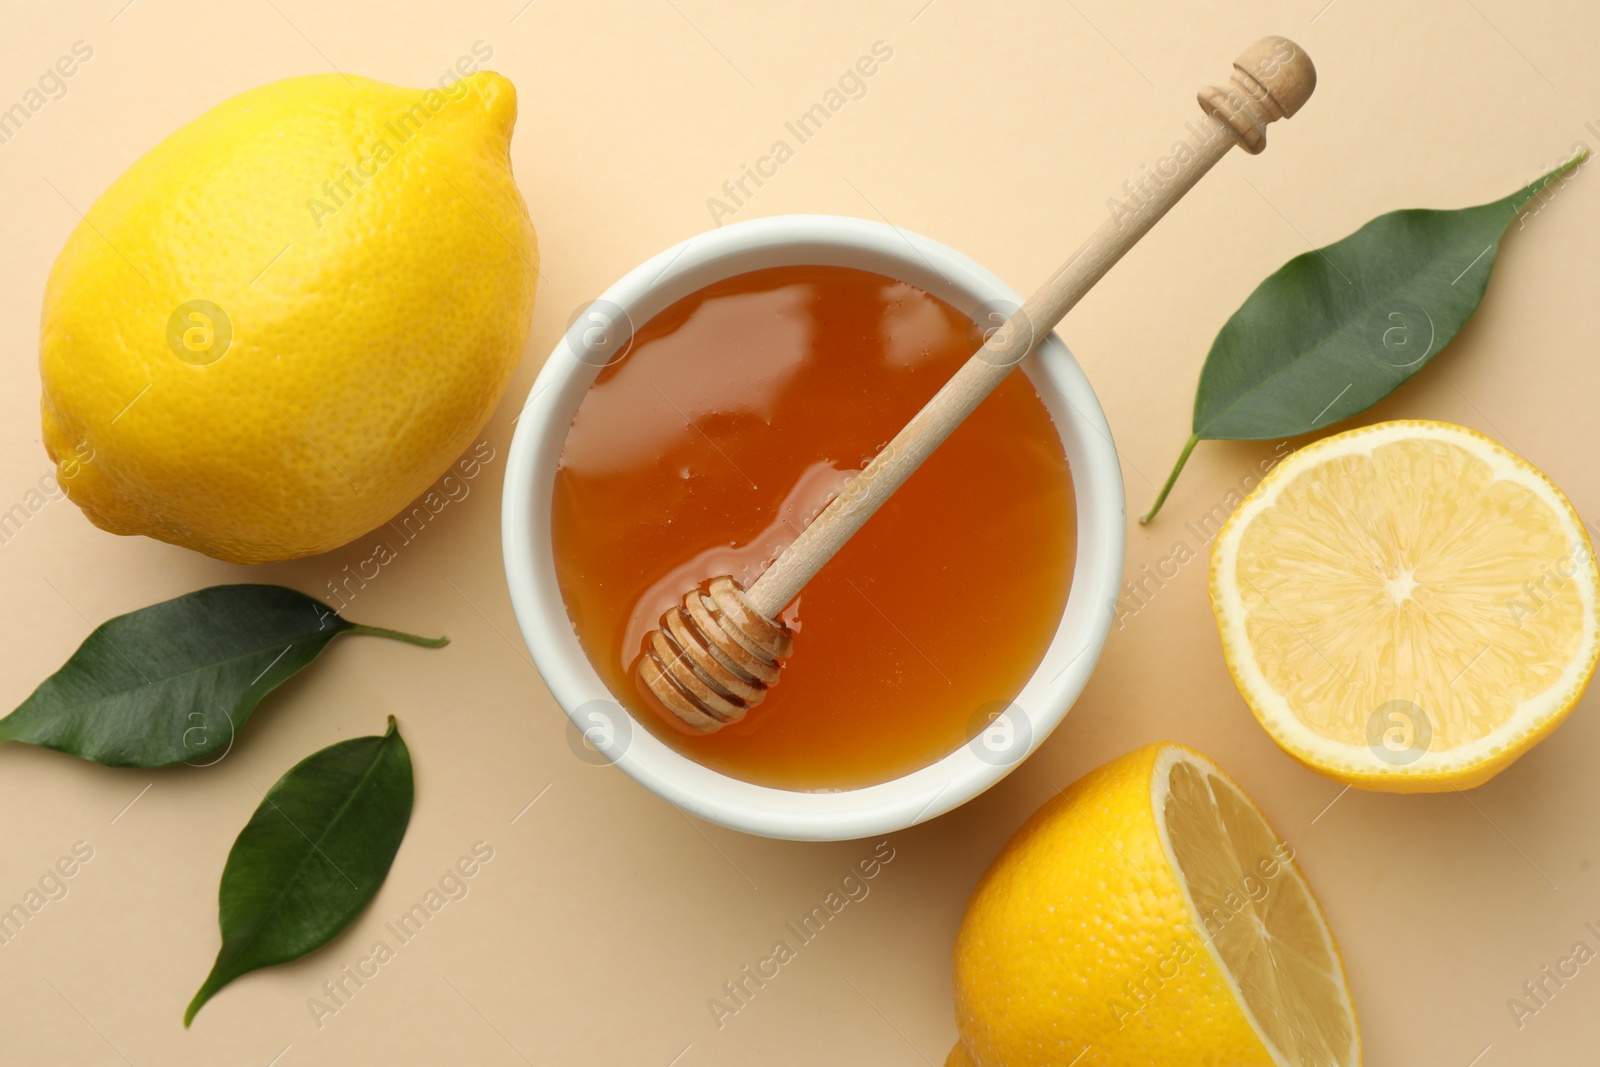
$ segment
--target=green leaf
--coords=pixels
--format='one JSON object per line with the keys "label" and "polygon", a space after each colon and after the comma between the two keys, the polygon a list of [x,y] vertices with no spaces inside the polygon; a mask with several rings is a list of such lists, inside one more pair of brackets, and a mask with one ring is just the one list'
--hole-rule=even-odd
{"label": "green leaf", "polygon": [[296,959],[324,945],[345,929],[370,901],[388,873],[407,828],[415,790],[410,755],[391,715],[385,735],[355,738],[326,747],[297,764],[270,789],[233,845],[220,880],[219,911],[222,945],[212,969],[185,1012],[184,1025],[188,1027],[199,1010],[220,988],[250,971]]}
{"label": "green leaf", "polygon": [[11,714],[0,721],[0,741],[14,740],[51,748],[110,766],[155,767],[202,760],[229,749],[239,728],[266,694],[310,663],[337,634],[366,633],[437,648],[446,642],[350,623],[320,601],[285,587],[251,584],[211,587],[117,617],[97,627],[61,669],[45,681]]}
{"label": "green leaf", "polygon": [[1248,440],[1286,438],[1307,433],[1367,410],[1428,363],[1456,334],[1480,304],[1504,232],[1532,198],[1587,156],[1586,150],[1538,180],[1499,201],[1460,210],[1407,209],[1381,215],[1337,243],[1295,257],[1261,283],[1218,333],[1203,367],[1195,399],[1192,435],[1145,521],[1160,508],[1195,444],[1202,439]]}

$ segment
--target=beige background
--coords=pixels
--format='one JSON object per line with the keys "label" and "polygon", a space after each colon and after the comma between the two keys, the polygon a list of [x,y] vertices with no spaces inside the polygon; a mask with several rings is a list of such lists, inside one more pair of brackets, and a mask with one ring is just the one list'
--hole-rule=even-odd
{"label": "beige background", "polygon": [[[1342,942],[1372,1064],[1592,1063],[1600,973],[1587,968],[1519,1031],[1505,1002],[1600,920],[1600,726],[1592,695],[1552,740],[1471,797],[1347,794],[1286,758],[1252,721],[1222,667],[1199,563],[1191,563],[1118,632],[1067,723],[1012,777],[962,810],[891,838],[896,858],[835,923],[719,1031],[705,1005],[875,844],[802,845],[756,839],[692,821],[610,769],[585,765],[518,639],[499,564],[499,494],[511,418],[573,309],[651,253],[711,225],[707,202],[880,39],[895,55],[844,110],[733,217],[821,211],[884,219],[955,245],[1027,291],[1103,216],[1105,200],[1193,114],[1193,92],[1261,33],[1294,36],[1320,67],[1318,94],[1259,159],[1233,154],[1084,302],[1062,331],[1095,384],[1118,438],[1131,510],[1145,507],[1186,435],[1194,380],[1213,334],[1258,280],[1288,258],[1396,206],[1460,206],[1502,197],[1600,131],[1599,11],[1592,2],[1284,0],[1212,4],[946,0],[790,5],[683,0],[458,0],[445,4],[103,0],[16,6],[0,39],[0,106],[10,106],[78,39],[95,54],[1,152],[0,509],[22,500],[49,468],[38,439],[36,325],[45,273],[78,216],[120,172],[166,133],[227,96],[275,78],[335,68],[408,85],[431,84],[481,40],[521,93],[513,162],[540,233],[545,267],[529,354],[486,433],[497,459],[351,606],[355,619],[453,637],[444,652],[352,639],[272,699],[228,758],[212,768],[119,772],[16,745],[0,750],[0,901],[9,906],[80,839],[95,856],[0,954],[4,1062],[81,1064],[586,1063],[940,1063],[953,1038],[948,951],[966,895],[1001,842],[1056,787],[1142,743],[1167,736],[1196,744],[1237,775],[1297,851]],[[409,835],[375,904],[343,938],[304,961],[247,977],[221,993],[185,1033],[179,1017],[217,949],[216,884],[227,849],[267,785],[304,754],[340,738],[379,730],[387,713],[400,715],[418,766],[418,802]],[[1588,172],[1505,244],[1484,307],[1446,354],[1374,414],[1447,418],[1491,433],[1548,471],[1589,519],[1600,518],[1593,314],[1600,201]],[[271,579],[317,593],[370,546],[254,571],[94,529],[69,502],[53,502],[0,548],[0,706],[14,707],[104,618],[213,582]],[[480,839],[495,851],[469,888],[319,1029],[306,1004]],[[1129,573],[1160,560],[1271,444],[1202,444],[1158,525],[1128,533]]]}

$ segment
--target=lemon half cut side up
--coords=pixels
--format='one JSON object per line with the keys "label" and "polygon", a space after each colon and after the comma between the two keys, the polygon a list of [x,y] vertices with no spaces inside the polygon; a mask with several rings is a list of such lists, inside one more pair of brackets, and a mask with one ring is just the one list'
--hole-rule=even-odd
{"label": "lemon half cut side up", "polygon": [[1583,695],[1600,653],[1596,560],[1581,520],[1568,500],[1543,472],[1477,431],[1439,422],[1399,421],[1360,428],[1313,444],[1286,459],[1256,488],[1222,530],[1212,551],[1211,594],[1227,665],[1252,712],[1283,749],[1315,770],[1357,787],[1402,791],[1435,791],[1481,785],[1554,730]]}

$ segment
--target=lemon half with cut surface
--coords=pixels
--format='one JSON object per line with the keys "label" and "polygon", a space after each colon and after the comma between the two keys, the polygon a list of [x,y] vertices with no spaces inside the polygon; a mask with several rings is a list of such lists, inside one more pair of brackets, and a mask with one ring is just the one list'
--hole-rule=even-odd
{"label": "lemon half with cut surface", "polygon": [[1360,428],[1319,441],[1289,456],[1256,488],[1220,532],[1212,552],[1211,596],[1228,668],[1255,716],[1284,750],[1320,773],[1357,787],[1408,792],[1471,787],[1489,779],[1554,730],[1581,697],[1600,656],[1599,571],[1581,519],[1565,496],[1543,473],[1498,443],[1470,429],[1434,421],[1397,421]]}
{"label": "lemon half with cut surface", "polygon": [[1180,744],[1156,742],[1092,771],[1036,812],[1004,848],[975,891],[961,925],[954,956],[959,1039],[946,1067],[1121,1067],[1227,1065],[1234,1067],[1353,1067],[1361,1061],[1359,1032],[1338,949],[1289,847],[1242,792],[1210,759]]}

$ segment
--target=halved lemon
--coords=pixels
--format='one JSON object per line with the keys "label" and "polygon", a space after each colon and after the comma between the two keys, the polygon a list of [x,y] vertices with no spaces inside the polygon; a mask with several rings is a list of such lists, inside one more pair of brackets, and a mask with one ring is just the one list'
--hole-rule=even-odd
{"label": "halved lemon", "polygon": [[954,954],[959,1040],[946,1067],[1146,1067],[1150,1064],[1250,1067],[1356,1067],[1361,1057],[1357,1023],[1337,946],[1288,846],[1223,770],[1192,748],[1169,742],[1149,745],[1089,773],[1035,813],[1004,849],[981,881],[963,919]]}
{"label": "halved lemon", "polygon": [[1408,792],[1468,788],[1488,780],[1553,731],[1581,697],[1600,656],[1599,571],[1584,525],[1567,498],[1542,472],[1490,438],[1463,427],[1431,421],[1396,421],[1360,428],[1319,441],[1289,456],[1268,475],[1224,526],[1213,547],[1210,589],[1227,665],[1255,717],[1288,753],[1322,774],[1357,787]]}

